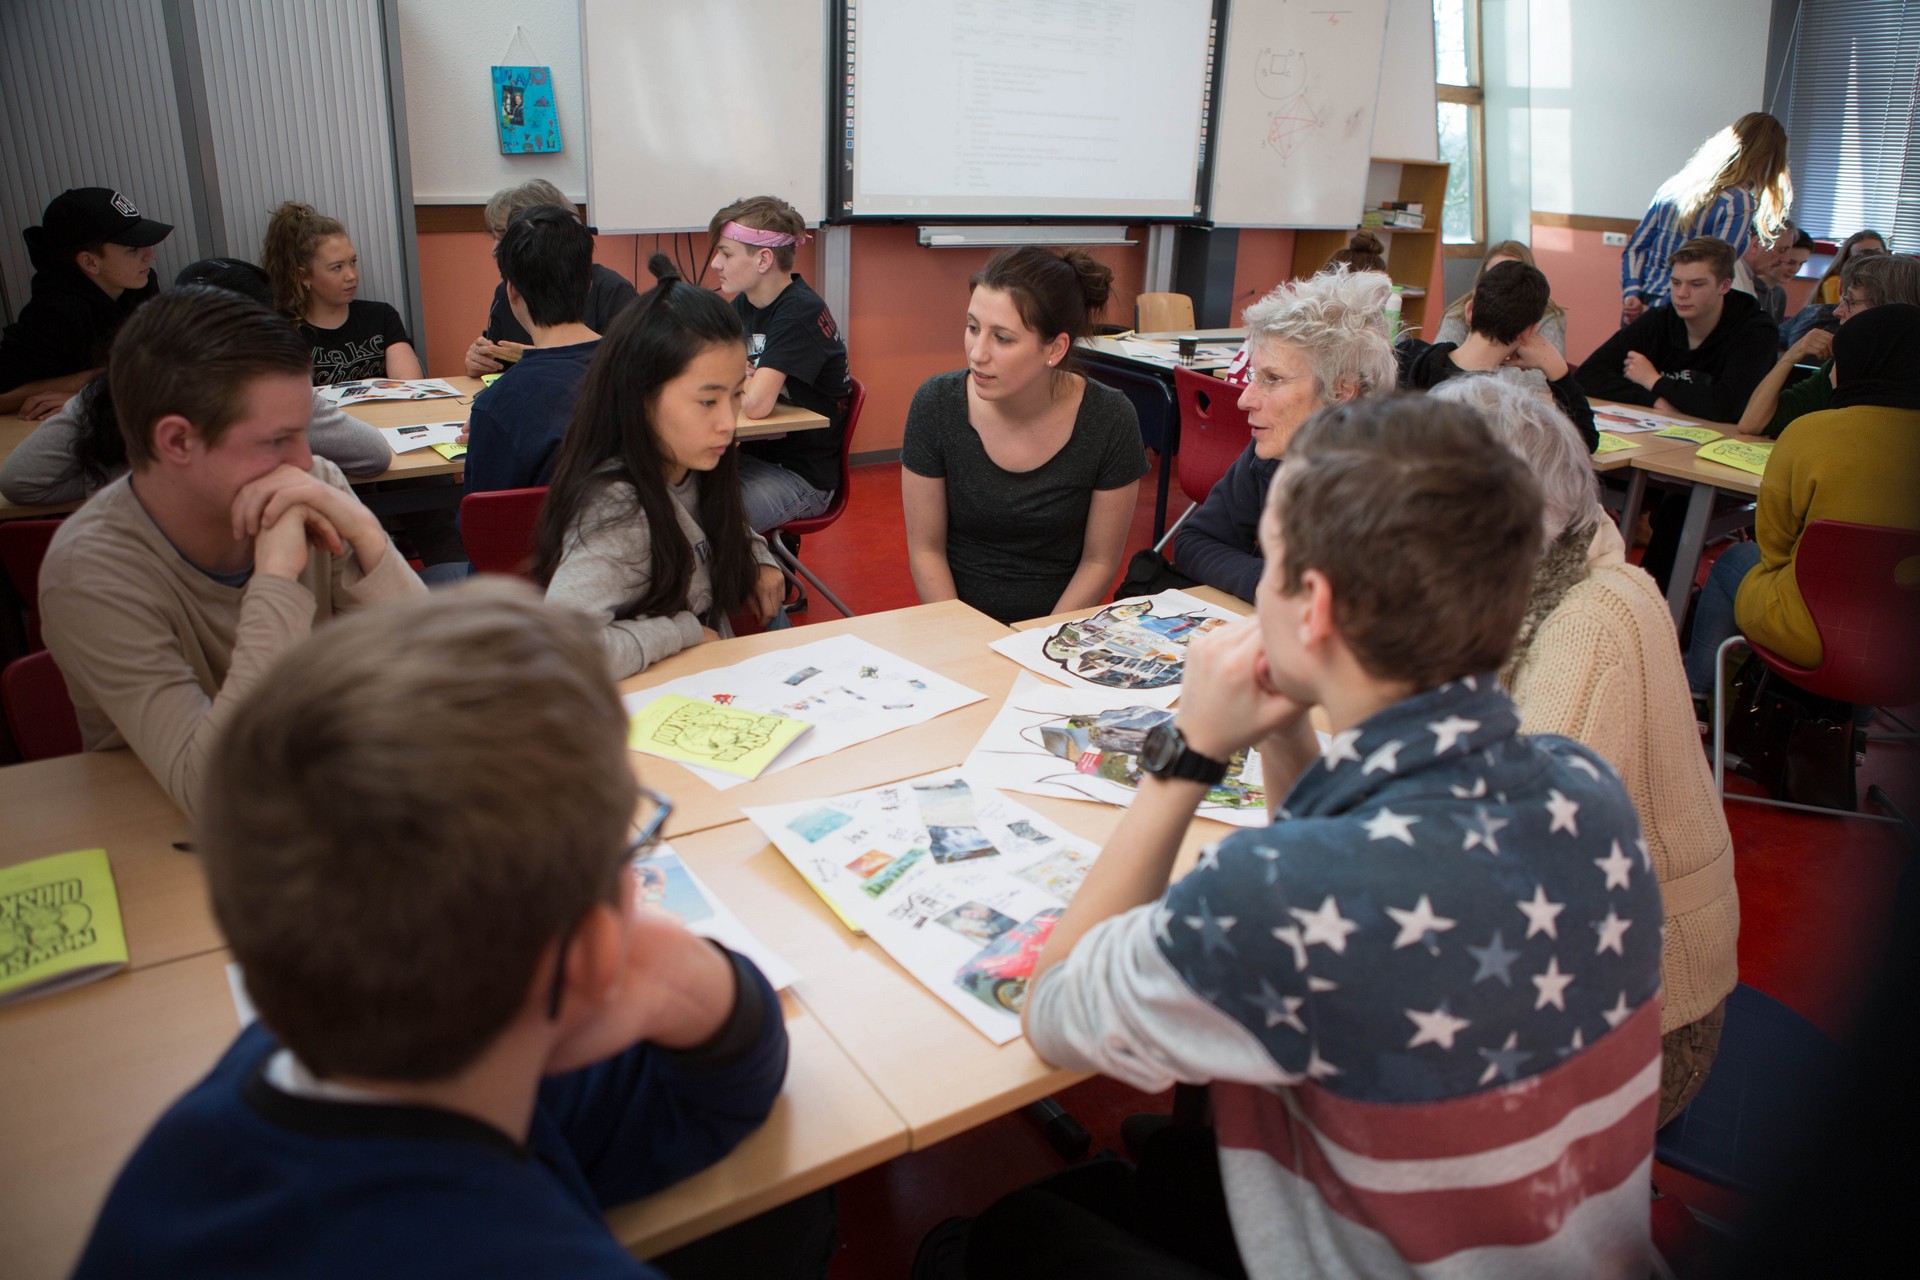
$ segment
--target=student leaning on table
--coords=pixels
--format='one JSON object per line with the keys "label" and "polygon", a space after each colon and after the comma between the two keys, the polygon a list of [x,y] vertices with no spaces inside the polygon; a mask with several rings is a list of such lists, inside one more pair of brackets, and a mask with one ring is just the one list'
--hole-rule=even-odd
{"label": "student leaning on table", "polygon": [[1295,433],[1313,412],[1328,405],[1393,390],[1397,375],[1395,358],[1384,328],[1384,305],[1391,292],[1391,282],[1380,273],[1337,269],[1282,285],[1246,309],[1243,375],[1238,407],[1248,413],[1251,441],[1188,519],[1175,539],[1173,566],[1187,576],[1251,602],[1263,568],[1257,533],[1269,486]]}
{"label": "student leaning on table", "polygon": [[1663,900],[1661,1126],[1681,1111],[1704,1083],[1718,1049],[1727,998],[1737,982],[1736,947],[1739,919],[1731,834],[1699,738],[1667,602],[1649,576],[1626,561],[1622,536],[1600,507],[1589,453],[1563,416],[1542,396],[1506,376],[1457,378],[1434,390],[1435,397],[1474,408],[1536,478],[1542,489],[1546,545],[1536,567],[1516,646],[1500,675],[1519,709],[1524,732],[1565,734],[1595,749],[1615,767],[1635,805]]}
{"label": "student leaning on table", "polygon": [[1004,623],[1088,606],[1105,598],[1119,569],[1140,478],[1148,469],[1135,411],[1124,395],[1075,371],[1074,342],[1085,337],[1111,291],[1112,271],[1079,249],[1061,255],[1035,245],[1002,251],[971,278],[964,342],[968,368],[932,377],[917,390],[908,413],[900,456],[910,573],[921,602],[958,599]]}
{"label": "student leaning on table", "polygon": [[626,678],[687,647],[731,634],[729,616],[750,603],[763,623],[783,623],[784,576],[764,539],[746,524],[733,437],[748,370],[744,334],[735,311],[715,295],[669,276],[620,314],[597,348],[536,526],[533,574],[551,601],[582,611],[597,623],[613,677]]}
{"label": "student leaning on table", "polygon": [[[261,1017],[143,1139],[106,1200],[76,1276],[494,1276],[659,1277],[610,1235],[601,1211],[679,1180],[720,1158],[763,1121],[783,1082],[789,1050],[778,999],[753,963],[688,933],[674,918],[638,907],[630,861],[658,835],[666,809],[654,800],[635,840],[636,784],[625,747],[626,719],[589,626],[513,583],[477,583],[356,617],[294,649],[236,713],[219,743],[197,827],[213,908]],[[726,1272],[796,1274],[821,1274],[832,1245],[829,1215],[790,1215],[784,1240]]]}
{"label": "student leaning on table", "polygon": [[72,695],[87,750],[130,746],[183,811],[193,812],[218,732],[275,660],[334,614],[425,590],[336,466],[311,454],[306,436],[314,407],[307,347],[296,331],[258,303],[224,290],[194,285],[166,292],[128,319],[112,349],[109,378],[132,472],[100,489],[55,535],[41,570],[40,597],[45,639]]}
{"label": "student leaning on table", "polygon": [[[1176,1081],[1210,1084],[1214,1141],[1170,1125],[1142,1142],[1139,1173],[1072,1170],[1001,1201],[971,1226],[966,1271],[974,1276],[1061,1276],[1087,1257],[1166,1249],[1217,1274],[1239,1263],[1251,1277],[1509,1274],[1645,1277],[1651,1263],[1647,1203],[1659,1056],[1659,889],[1636,850],[1641,827],[1620,781],[1595,752],[1566,738],[1518,736],[1519,715],[1494,678],[1516,632],[1542,533],[1535,482],[1470,411],[1426,398],[1380,397],[1322,411],[1296,437],[1262,520],[1266,565],[1253,618],[1193,642],[1174,724],[1151,732],[1140,755],[1149,777],[1039,954],[1024,1016],[1030,1043],[1048,1061],[1160,1091]],[[1171,887],[1167,879],[1196,805],[1235,750],[1260,746],[1275,822],[1227,836]],[[1178,1214],[1150,1194],[1126,1207],[1127,1186],[1176,1181],[1185,1193]],[[1305,712],[1324,706],[1336,736],[1321,757]],[[1075,1202],[1098,1181],[1118,1181],[1117,1204]],[[1209,1238],[1205,1224],[1225,1217],[1233,1239]]]}

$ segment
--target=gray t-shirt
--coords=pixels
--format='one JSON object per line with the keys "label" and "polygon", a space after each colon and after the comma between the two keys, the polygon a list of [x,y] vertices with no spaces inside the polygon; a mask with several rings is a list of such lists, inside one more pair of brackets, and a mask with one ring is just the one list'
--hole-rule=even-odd
{"label": "gray t-shirt", "polygon": [[1049,614],[1079,566],[1093,491],[1121,488],[1139,479],[1148,469],[1134,406],[1118,391],[1088,379],[1069,440],[1052,458],[1030,472],[1010,472],[993,463],[969,420],[964,370],[931,377],[915,394],[905,425],[901,459],[908,471],[946,481],[948,562],[960,600],[1006,623]]}

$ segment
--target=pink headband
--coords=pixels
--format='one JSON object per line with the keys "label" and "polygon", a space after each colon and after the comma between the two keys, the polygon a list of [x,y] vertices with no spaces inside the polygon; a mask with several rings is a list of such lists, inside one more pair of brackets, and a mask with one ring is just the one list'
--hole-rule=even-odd
{"label": "pink headband", "polygon": [[723,226],[720,233],[723,238],[731,238],[750,246],[774,248],[790,246],[807,242],[811,237],[805,233],[795,236],[780,232],[747,227],[735,221],[728,221]]}

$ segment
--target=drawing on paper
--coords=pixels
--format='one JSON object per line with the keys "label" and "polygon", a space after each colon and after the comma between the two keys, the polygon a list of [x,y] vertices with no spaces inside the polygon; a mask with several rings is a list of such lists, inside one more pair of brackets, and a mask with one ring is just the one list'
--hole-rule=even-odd
{"label": "drawing on paper", "polygon": [[714,763],[738,761],[753,751],[768,747],[782,728],[791,722],[784,717],[762,714],[717,703],[689,704],[674,709],[652,732],[649,739],[657,745],[674,747],[698,763]]}
{"label": "drawing on paper", "polygon": [[1279,51],[1263,47],[1255,63],[1255,86],[1262,95],[1279,103],[1267,116],[1267,132],[1262,143],[1286,161],[1312,130],[1322,127],[1324,122],[1308,95],[1308,72],[1305,52],[1294,49]]}
{"label": "drawing on paper", "polygon": [[1153,599],[1104,607],[1092,616],[1063,623],[1048,637],[1042,653],[1063,670],[1088,683],[1118,689],[1157,689],[1179,683],[1182,674],[1185,648],[1192,638],[1224,625],[1225,619],[1198,612],[1156,614]]}

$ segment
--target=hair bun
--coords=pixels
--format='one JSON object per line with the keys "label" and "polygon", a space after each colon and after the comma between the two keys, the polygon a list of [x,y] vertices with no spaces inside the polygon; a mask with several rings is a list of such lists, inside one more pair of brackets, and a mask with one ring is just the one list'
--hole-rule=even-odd
{"label": "hair bun", "polygon": [[655,252],[648,257],[646,265],[649,272],[659,281],[671,279],[677,280],[681,278],[681,273],[670,258],[662,252]]}
{"label": "hair bun", "polygon": [[1102,309],[1111,296],[1114,273],[1111,269],[1084,250],[1075,248],[1066,250],[1060,257],[1075,271],[1087,311],[1091,314]]}
{"label": "hair bun", "polygon": [[1364,252],[1378,255],[1384,252],[1384,243],[1378,238],[1369,232],[1362,230],[1353,232],[1349,239],[1348,248],[1356,252]]}

